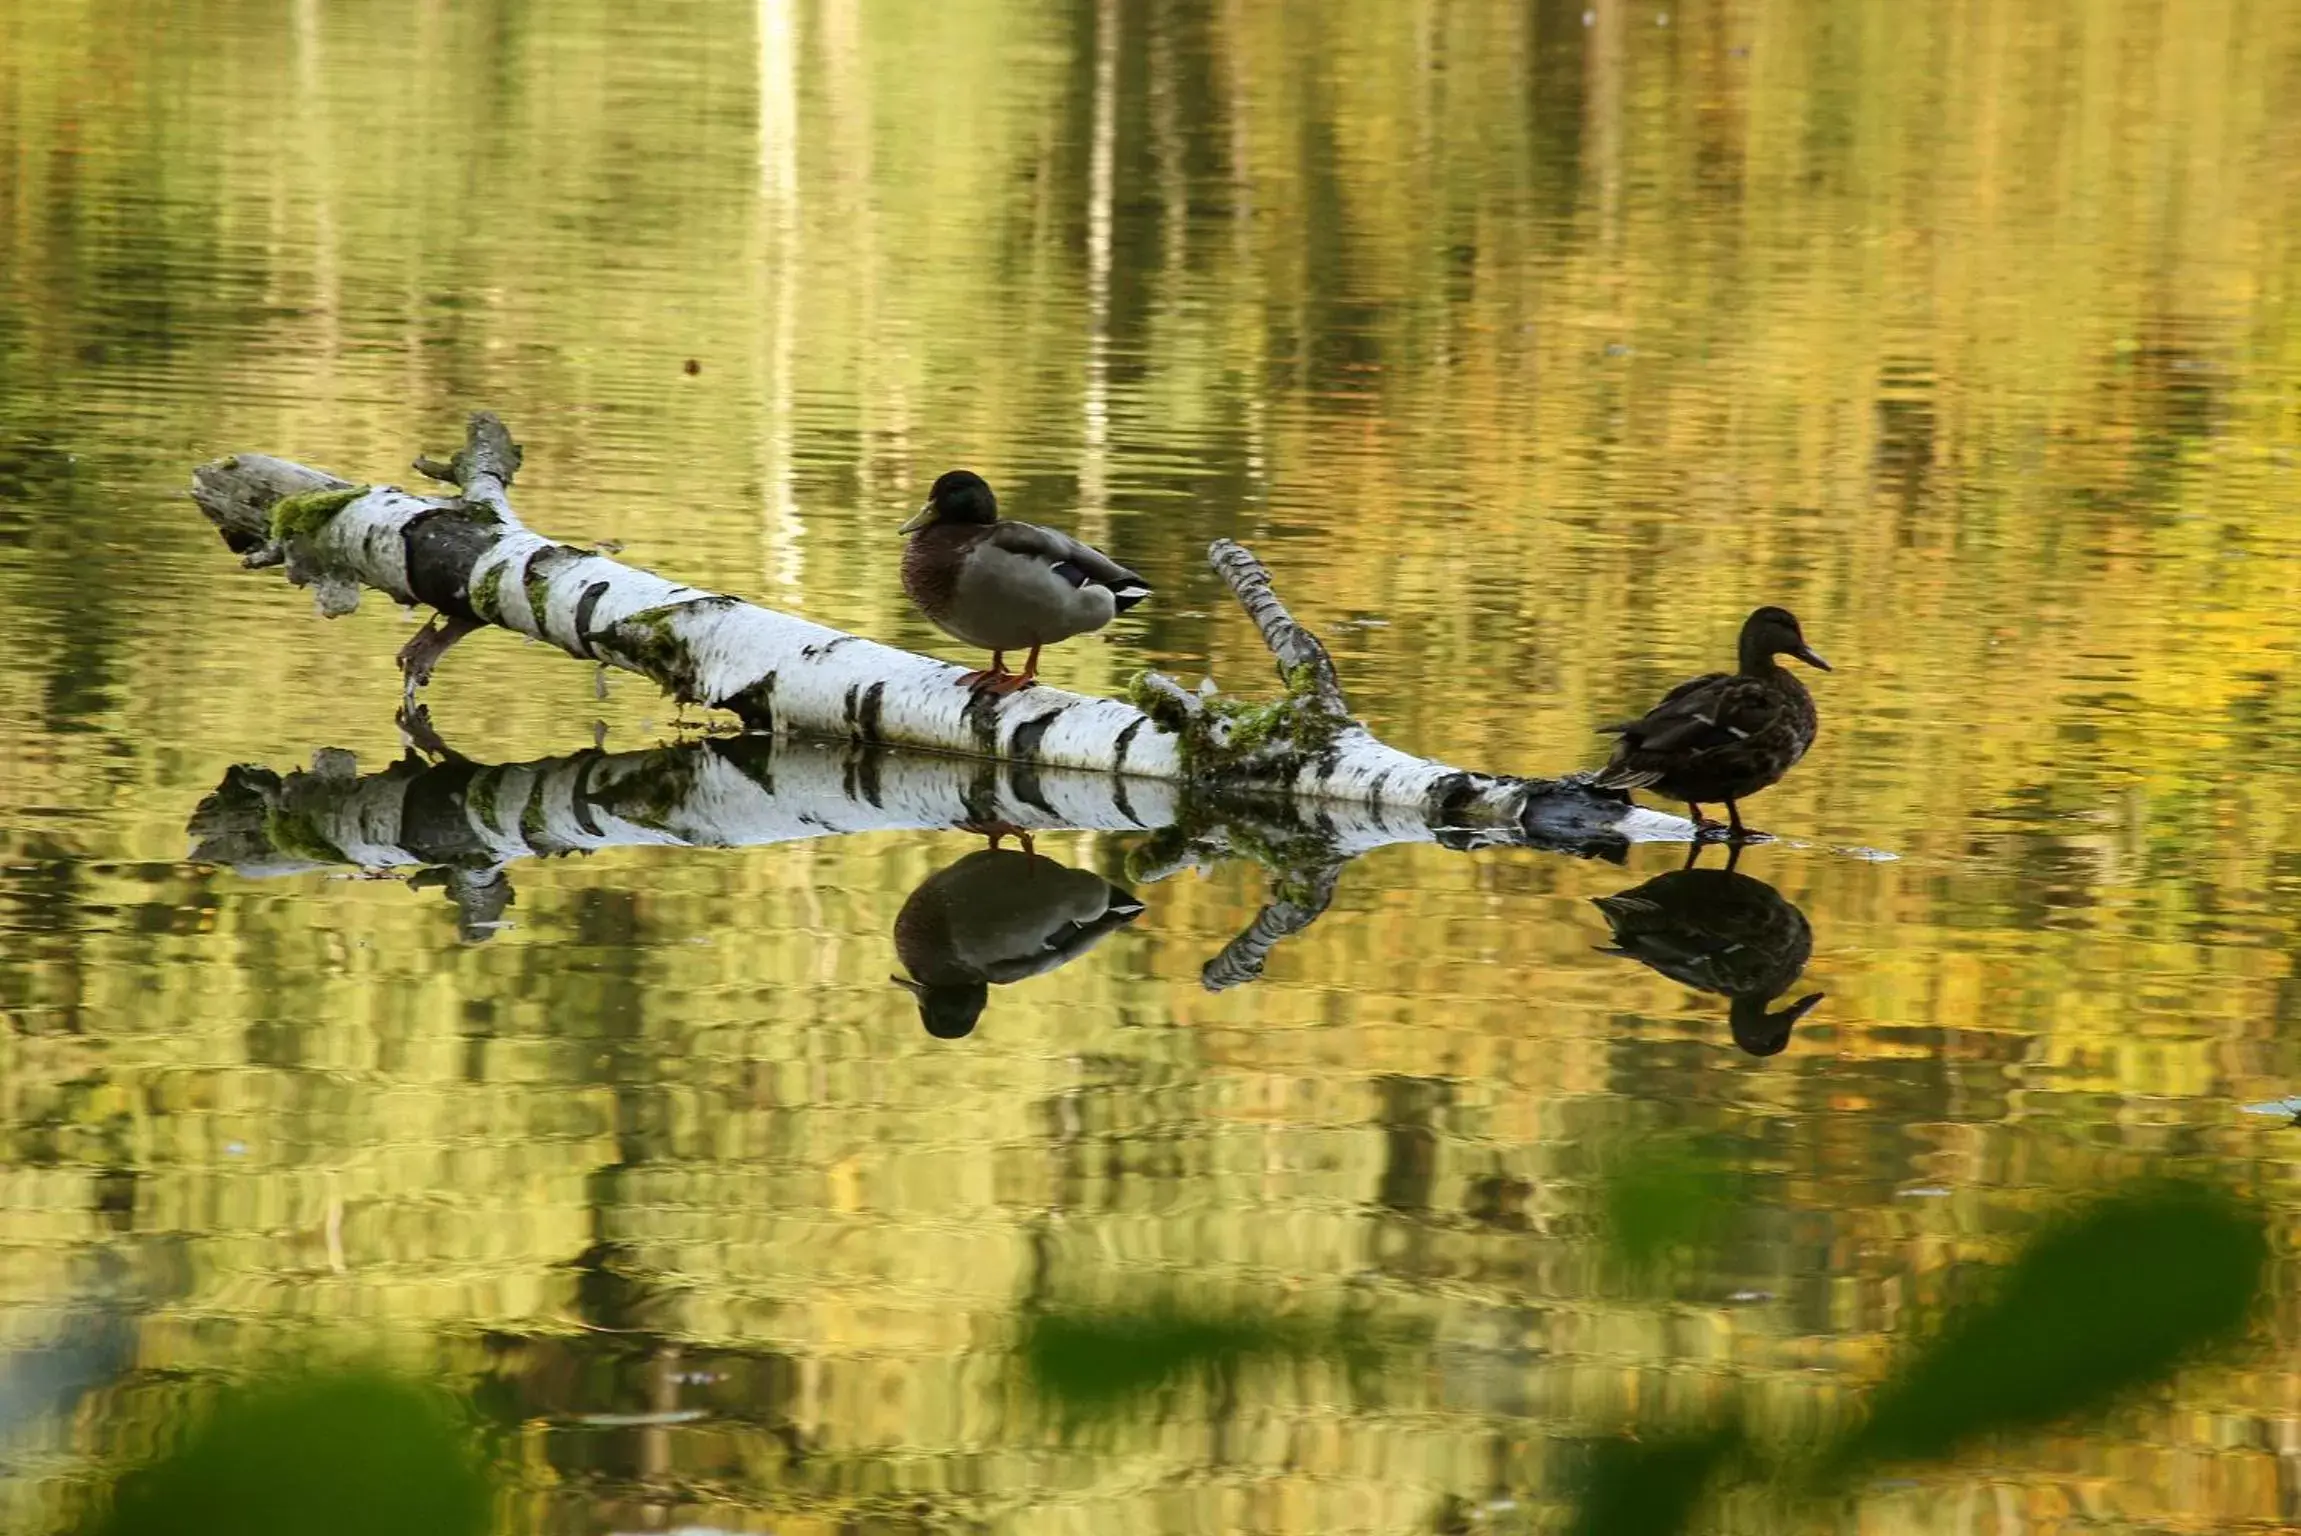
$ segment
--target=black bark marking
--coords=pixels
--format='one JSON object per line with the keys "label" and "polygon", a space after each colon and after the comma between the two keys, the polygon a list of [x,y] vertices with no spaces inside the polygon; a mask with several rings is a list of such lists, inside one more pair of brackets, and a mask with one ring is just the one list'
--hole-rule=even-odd
{"label": "black bark marking", "polygon": [[815,659],[828,656],[842,645],[857,641],[861,637],[849,634],[842,634],[819,644],[810,644],[802,646],[800,652],[801,657],[807,659]]}
{"label": "black bark marking", "polygon": [[1385,769],[1377,774],[1368,789],[1365,800],[1368,810],[1379,811],[1382,806],[1382,796],[1391,775],[1391,770]]}
{"label": "black bark marking", "polygon": [[995,759],[1000,756],[998,701],[985,691],[972,694],[962,717],[973,731],[976,754]]}
{"label": "black bark marking", "polygon": [[1145,825],[1132,806],[1127,791],[1127,778],[1122,774],[1114,775],[1112,782],[1113,800],[1120,813],[1130,822],[1138,826]]}
{"label": "black bark marking", "polygon": [[774,763],[776,744],[770,737],[757,735],[729,738],[710,738],[707,743],[717,756],[732,764],[764,793],[773,795],[775,791]]}
{"label": "black bark marking", "polygon": [[1112,773],[1116,776],[1123,777],[1127,759],[1133,740],[1149,722],[1148,716],[1138,718],[1125,727],[1116,739],[1114,746]]}
{"label": "black bark marking", "polygon": [[856,783],[863,798],[875,809],[883,808],[881,764],[881,754],[873,749],[860,753],[856,768]]}
{"label": "black bark marking", "polygon": [[590,622],[599,603],[610,590],[611,584],[604,579],[587,586],[579,599],[574,618],[574,636],[584,655],[597,659],[597,653],[592,644]]}
{"label": "black bark marking", "polygon": [[592,813],[592,781],[603,760],[602,755],[594,753],[587,756],[578,767],[571,793],[571,808],[576,821],[586,834],[595,837],[603,835]]}
{"label": "black bark marking", "polygon": [[467,807],[471,785],[482,769],[468,762],[451,762],[424,770],[409,781],[403,795],[396,841],[427,865],[445,865],[489,856],[489,846],[472,826]]}
{"label": "black bark marking", "polygon": [[525,561],[520,578],[523,592],[527,599],[535,634],[549,641],[544,600],[548,582],[555,572],[574,561],[585,557],[583,553],[555,543],[534,551]]}
{"label": "black bark marking", "polygon": [[860,711],[859,703],[861,691],[860,685],[850,684],[846,690],[843,701],[843,723],[850,735],[856,734]]}
{"label": "black bark marking", "polygon": [[1437,826],[1451,825],[1456,815],[1468,807],[1478,792],[1480,776],[1467,772],[1457,772],[1440,778],[1426,794],[1425,803],[1429,808],[1429,819]]}
{"label": "black bark marking", "polygon": [[1024,722],[1017,727],[1010,738],[1009,754],[1019,763],[1034,766],[1041,742],[1051,726],[1065,714],[1065,708],[1059,707]]}
{"label": "black bark marking", "polygon": [[[856,719],[856,729],[864,741],[876,743],[881,739],[881,713],[886,685],[883,680],[871,684],[864,691]],[[874,806],[878,803],[874,796]]]}
{"label": "black bark marking", "polygon": [[986,760],[978,760],[962,796],[967,822],[977,826],[989,825],[1000,820],[999,764]]}
{"label": "black bark marking", "polygon": [[726,699],[715,703],[736,713],[748,730],[770,734],[774,728],[774,698],[778,677],[777,670],[770,670],[757,680]]}
{"label": "black bark marking", "polygon": [[469,576],[481,558],[501,540],[501,531],[492,525],[479,526],[450,508],[434,507],[416,515],[401,530],[409,590],[420,601],[454,617],[481,618],[469,603]]}
{"label": "black bark marking", "polygon": [[1048,730],[1066,711],[1062,708],[1056,708],[1022,723],[1010,737],[1009,752],[1012,766],[1011,783],[1017,798],[1050,815],[1054,815],[1054,808],[1046,799],[1040,784],[1038,753],[1040,744]]}

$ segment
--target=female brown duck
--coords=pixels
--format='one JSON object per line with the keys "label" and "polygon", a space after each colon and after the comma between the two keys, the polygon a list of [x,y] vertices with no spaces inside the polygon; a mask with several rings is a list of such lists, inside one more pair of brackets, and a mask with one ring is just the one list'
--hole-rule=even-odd
{"label": "female brown duck", "polygon": [[[1148,582],[1090,546],[1055,529],[999,518],[996,497],[985,481],[971,471],[953,470],[937,478],[924,507],[899,530],[909,538],[900,572],[905,590],[926,617],[955,639],[993,652],[991,667],[962,675],[961,686],[1008,694],[1033,684],[1042,647],[1099,629],[1151,592]],[[1020,675],[1005,671],[1004,653],[1029,650]]]}
{"label": "female brown duck", "polygon": [[1686,803],[1698,829],[1704,827],[1702,803],[1724,801],[1733,838],[1746,835],[1736,802],[1777,782],[1804,755],[1816,735],[1818,720],[1813,700],[1803,685],[1773,658],[1787,654],[1826,672],[1830,666],[1804,642],[1797,618],[1783,608],[1768,606],[1753,611],[1740,631],[1738,671],[1705,675],[1678,685],[1641,719],[1600,728],[1620,738],[1607,765],[1594,780],[1600,788],[1647,789]]}

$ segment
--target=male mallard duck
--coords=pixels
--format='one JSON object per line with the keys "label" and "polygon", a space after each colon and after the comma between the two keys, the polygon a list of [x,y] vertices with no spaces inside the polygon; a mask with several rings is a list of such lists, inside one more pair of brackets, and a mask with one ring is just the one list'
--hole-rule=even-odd
{"label": "male mallard duck", "polygon": [[[1090,546],[1054,529],[1000,518],[994,493],[983,479],[969,470],[952,470],[935,481],[924,507],[899,530],[909,538],[900,573],[906,592],[929,619],[956,640],[993,651],[991,668],[962,675],[961,685],[1006,694],[1032,685],[1042,647],[1099,629],[1151,593],[1149,583]],[[1028,648],[1029,656],[1020,675],[1005,671],[1004,653]]]}
{"label": "male mallard duck", "polygon": [[1678,685],[1641,719],[1599,728],[1621,738],[1594,783],[1603,788],[1646,788],[1687,803],[1698,830],[1704,826],[1701,803],[1724,801],[1734,838],[1745,832],[1736,802],[1777,782],[1807,751],[1817,732],[1817,712],[1807,689],[1773,658],[1786,653],[1826,672],[1831,667],[1804,642],[1797,618],[1783,608],[1768,606],[1753,611],[1739,633],[1739,671],[1704,675]]}
{"label": "male mallard duck", "polygon": [[894,920],[894,948],[912,978],[890,977],[915,997],[926,1029],[937,1038],[959,1038],[971,1032],[986,1001],[988,985],[1015,982],[1060,968],[1139,915],[1144,905],[1099,876],[1032,853],[993,848],[976,851],[929,876],[910,895]]}
{"label": "male mallard duck", "polygon": [[1765,1005],[1795,983],[1811,953],[1811,928],[1801,911],[1765,882],[1725,869],[1687,868],[1669,872],[1616,895],[1593,898],[1611,927],[1614,946],[1600,952],[1628,956],[1682,985],[1729,998],[1729,1024],[1737,1045],[1747,1053],[1764,1057],[1784,1049],[1795,1021],[1823,999],[1815,993],[1771,1013]]}

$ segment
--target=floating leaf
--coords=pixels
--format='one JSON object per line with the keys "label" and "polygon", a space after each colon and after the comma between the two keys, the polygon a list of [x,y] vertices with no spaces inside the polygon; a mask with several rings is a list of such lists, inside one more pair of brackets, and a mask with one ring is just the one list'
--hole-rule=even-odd
{"label": "floating leaf", "polygon": [[2122,1391],[2164,1378],[2199,1350],[2239,1332],[2261,1285],[2269,1249],[2261,1217],[2215,1188],[2177,1183],[2141,1187],[2109,1197],[2057,1224],[2032,1243],[1982,1299],[1952,1311],[1934,1337],[1878,1389],[1869,1416],[1825,1459],[1828,1470],[1841,1475],[1863,1461],[1941,1458],[1983,1433],[2041,1425],[2103,1406]]}
{"label": "floating leaf", "polygon": [[305,1536],[324,1530],[335,1536],[475,1536],[491,1527],[490,1488],[473,1458],[464,1425],[451,1404],[416,1386],[377,1374],[358,1372],[322,1377],[301,1377],[230,1390],[169,1454],[121,1479],[100,1536],[200,1536],[229,1531],[238,1536]]}

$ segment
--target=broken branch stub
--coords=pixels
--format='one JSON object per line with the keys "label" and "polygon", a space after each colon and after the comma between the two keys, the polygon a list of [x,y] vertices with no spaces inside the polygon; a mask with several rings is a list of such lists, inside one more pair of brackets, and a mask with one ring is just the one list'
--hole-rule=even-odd
{"label": "broken branch stub", "polygon": [[1130,703],[1039,686],[1001,697],[959,687],[960,667],[665,578],[530,531],[515,516],[508,493],[522,455],[500,420],[484,411],[471,417],[464,448],[445,464],[423,459],[418,468],[457,487],[446,497],[360,484],[276,458],[242,454],[200,467],[192,495],[245,565],[283,565],[292,583],[311,586],[323,614],[348,612],[364,589],[520,634],[647,678],[682,701],[731,710],[748,728],[997,759],[1022,770],[1069,769],[1182,784],[1186,793],[1346,805],[1439,828],[1484,828],[1505,840],[1687,835],[1681,820],[1644,813],[1578,777],[1552,781],[1473,773],[1393,749],[1351,717],[1326,648],[1278,601],[1266,569],[1240,544],[1218,540],[1209,556],[1277,659],[1286,690],[1268,704],[1191,693],[1152,673],[1136,679]]}

